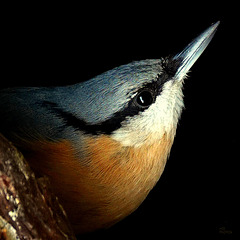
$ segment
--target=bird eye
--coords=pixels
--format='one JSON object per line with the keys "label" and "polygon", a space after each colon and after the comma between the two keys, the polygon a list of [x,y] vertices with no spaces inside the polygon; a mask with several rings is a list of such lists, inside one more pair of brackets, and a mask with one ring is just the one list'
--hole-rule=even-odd
{"label": "bird eye", "polygon": [[151,91],[147,90],[144,90],[142,91],[138,94],[136,98],[136,102],[139,106],[144,108],[149,106],[153,103],[154,99]]}

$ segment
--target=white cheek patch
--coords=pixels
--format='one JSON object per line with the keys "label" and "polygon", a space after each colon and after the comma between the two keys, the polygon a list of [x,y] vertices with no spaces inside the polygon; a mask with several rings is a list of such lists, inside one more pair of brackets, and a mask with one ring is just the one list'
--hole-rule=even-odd
{"label": "white cheek patch", "polygon": [[114,132],[112,135],[113,139],[114,139],[120,142],[125,146],[133,146],[138,147],[144,144],[150,144],[159,140],[166,134],[170,137],[174,137],[175,135],[177,124],[182,111],[183,105],[182,82],[176,81],[169,81],[164,84],[163,90],[160,95],[156,99],[155,103],[151,105],[148,109],[132,117],[128,117],[122,124],[122,127]]}

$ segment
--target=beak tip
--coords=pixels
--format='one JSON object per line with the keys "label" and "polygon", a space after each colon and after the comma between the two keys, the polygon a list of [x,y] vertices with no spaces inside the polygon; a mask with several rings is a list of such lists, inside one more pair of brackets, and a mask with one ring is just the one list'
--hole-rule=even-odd
{"label": "beak tip", "polygon": [[221,21],[217,21],[217,22],[213,24],[208,28],[204,31],[184,48],[184,50],[176,55],[173,59],[179,62],[178,68],[175,75],[176,78],[181,79],[189,70],[192,66],[197,60],[206,48],[212,39]]}
{"label": "beak tip", "polygon": [[216,28],[219,26],[220,22],[221,21],[217,21],[217,22],[212,24],[212,26],[214,26]]}

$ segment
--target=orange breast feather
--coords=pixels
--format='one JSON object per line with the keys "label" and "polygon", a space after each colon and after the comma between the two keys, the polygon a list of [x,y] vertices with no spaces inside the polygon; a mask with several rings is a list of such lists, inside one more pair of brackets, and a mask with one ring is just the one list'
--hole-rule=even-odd
{"label": "orange breast feather", "polygon": [[159,178],[164,168],[168,154],[172,144],[172,140],[165,137],[161,140],[151,145],[137,148],[131,147],[124,147],[110,137],[102,135],[94,138],[90,137],[86,138],[85,145],[81,147],[81,151],[75,151],[69,141],[64,141],[57,143],[34,143],[31,148],[32,150],[25,156],[34,170],[49,176],[54,190],[59,197],[71,221],[76,232],[86,232],[109,226],[120,220],[132,212],[140,205]]}

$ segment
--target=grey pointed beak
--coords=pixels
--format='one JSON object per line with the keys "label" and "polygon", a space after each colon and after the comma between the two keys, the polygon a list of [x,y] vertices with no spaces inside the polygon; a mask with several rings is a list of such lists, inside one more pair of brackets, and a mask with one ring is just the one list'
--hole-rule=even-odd
{"label": "grey pointed beak", "polygon": [[173,57],[173,60],[177,61],[177,70],[175,74],[175,78],[181,80],[200,56],[208,45],[212,39],[216,31],[218,26],[221,22],[219,21],[212,25],[204,31],[196,38],[185,47],[183,51],[177,54]]}

